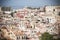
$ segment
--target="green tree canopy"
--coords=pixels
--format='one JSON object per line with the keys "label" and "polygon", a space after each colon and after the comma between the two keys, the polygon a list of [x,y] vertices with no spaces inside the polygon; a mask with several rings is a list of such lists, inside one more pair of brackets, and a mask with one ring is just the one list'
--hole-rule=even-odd
{"label": "green tree canopy", "polygon": [[47,32],[46,32],[42,34],[41,39],[42,40],[53,40],[53,36]]}

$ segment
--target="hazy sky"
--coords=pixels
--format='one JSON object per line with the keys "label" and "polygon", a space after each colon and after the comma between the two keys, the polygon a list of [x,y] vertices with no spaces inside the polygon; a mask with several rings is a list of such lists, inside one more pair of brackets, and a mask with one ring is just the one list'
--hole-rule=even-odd
{"label": "hazy sky", "polygon": [[37,7],[47,5],[60,5],[60,0],[0,0],[0,5],[3,6],[11,6],[13,8],[23,8],[24,6],[28,6]]}

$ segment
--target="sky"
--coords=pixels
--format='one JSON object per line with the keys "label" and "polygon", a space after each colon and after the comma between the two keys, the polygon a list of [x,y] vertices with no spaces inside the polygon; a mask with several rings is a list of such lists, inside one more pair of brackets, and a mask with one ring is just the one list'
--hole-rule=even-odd
{"label": "sky", "polygon": [[60,0],[0,0],[0,6],[9,6],[16,9],[17,8],[22,8],[26,6],[33,7],[38,7],[48,5],[60,5]]}

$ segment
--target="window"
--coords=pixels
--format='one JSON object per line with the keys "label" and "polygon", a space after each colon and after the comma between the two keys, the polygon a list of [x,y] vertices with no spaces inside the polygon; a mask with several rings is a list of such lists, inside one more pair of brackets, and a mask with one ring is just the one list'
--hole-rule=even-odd
{"label": "window", "polygon": [[47,18],[47,23],[49,23],[49,18]]}
{"label": "window", "polygon": [[0,30],[1,32],[1,28]]}
{"label": "window", "polygon": [[51,31],[52,31],[52,30],[51,29]]}
{"label": "window", "polygon": [[18,37],[17,38],[18,40]]}
{"label": "window", "polygon": [[52,10],[55,11],[55,9]]}
{"label": "window", "polygon": [[37,16],[37,14],[34,14],[34,16]]}
{"label": "window", "polygon": [[36,20],[39,22],[41,20]]}
{"label": "window", "polygon": [[21,39],[20,38],[20,36],[17,36],[17,40]]}
{"label": "window", "polygon": [[5,14],[5,12],[2,13]]}
{"label": "window", "polygon": [[38,23],[37,21],[36,23]]}
{"label": "window", "polygon": [[58,14],[60,17],[60,12]]}
{"label": "window", "polygon": [[25,39],[27,37],[23,36],[22,39]]}
{"label": "window", "polygon": [[43,19],[42,18],[42,23],[45,24],[47,22]]}

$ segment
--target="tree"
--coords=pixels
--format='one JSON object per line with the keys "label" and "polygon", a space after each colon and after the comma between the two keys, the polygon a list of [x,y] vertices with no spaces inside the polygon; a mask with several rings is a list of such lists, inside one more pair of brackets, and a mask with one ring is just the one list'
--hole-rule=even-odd
{"label": "tree", "polygon": [[42,34],[41,39],[42,40],[53,40],[53,36],[47,32],[46,32]]}

